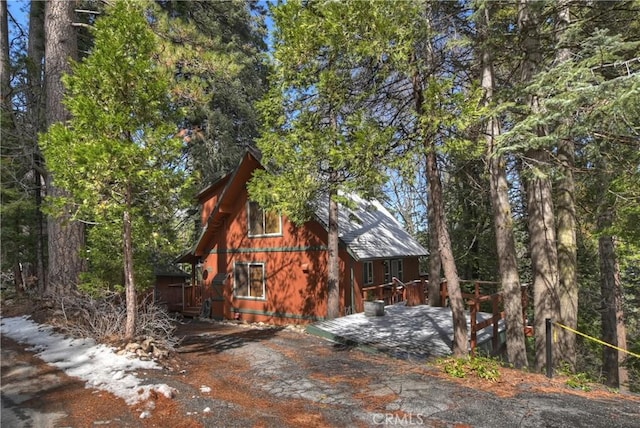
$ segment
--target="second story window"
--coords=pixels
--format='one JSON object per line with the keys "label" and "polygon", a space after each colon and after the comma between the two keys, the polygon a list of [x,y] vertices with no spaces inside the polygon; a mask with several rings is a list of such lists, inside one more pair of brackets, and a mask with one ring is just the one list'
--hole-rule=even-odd
{"label": "second story window", "polygon": [[274,212],[263,210],[256,202],[248,202],[248,232],[250,237],[261,236],[278,236],[282,234],[282,225],[281,216]]}

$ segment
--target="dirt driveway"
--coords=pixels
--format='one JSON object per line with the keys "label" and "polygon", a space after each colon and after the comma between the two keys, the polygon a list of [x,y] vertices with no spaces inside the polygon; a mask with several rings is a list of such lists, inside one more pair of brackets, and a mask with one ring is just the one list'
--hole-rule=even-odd
{"label": "dirt driveway", "polygon": [[[69,427],[113,426],[152,427],[353,427],[399,426],[460,427],[640,427],[640,396],[603,393],[584,393],[568,390],[560,379],[549,380],[542,376],[507,370],[501,382],[490,383],[473,380],[452,381],[428,366],[338,346],[324,340],[290,329],[256,328],[204,322],[181,324],[178,333],[184,338],[177,354],[162,371],[152,370],[138,374],[150,383],[165,383],[179,391],[172,400],[159,395],[143,405],[128,408],[122,400],[105,393],[90,389],[34,358],[13,341],[2,338],[2,383],[3,409],[17,417],[7,426],[3,410],[2,426]],[[14,387],[21,382],[15,367],[33,380],[30,393],[21,393]],[[43,419],[42,414],[56,416]]]}

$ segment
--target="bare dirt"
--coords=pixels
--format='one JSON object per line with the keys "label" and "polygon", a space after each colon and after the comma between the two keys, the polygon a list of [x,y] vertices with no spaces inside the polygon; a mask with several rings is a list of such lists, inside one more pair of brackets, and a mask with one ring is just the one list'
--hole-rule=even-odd
{"label": "bare dirt", "polygon": [[[291,328],[264,328],[189,320],[179,324],[177,334],[183,339],[175,354],[166,362],[164,370],[150,370],[142,374],[146,382],[167,384],[178,391],[172,400],[159,395],[137,406],[127,406],[124,401],[108,393],[88,388],[81,382],[44,363],[14,341],[2,336],[2,390],[3,408],[9,407],[14,418],[9,425],[3,410],[2,426],[109,427],[355,427],[381,426],[484,427],[541,426],[640,427],[640,396],[614,393],[600,387],[588,392],[567,388],[565,378],[548,379],[541,375],[503,368],[498,382],[483,381],[477,378],[451,379],[434,365],[397,359],[337,345]],[[3,316],[14,316],[16,312],[3,307]],[[19,385],[28,392],[17,393]],[[147,410],[149,417],[140,417]]]}

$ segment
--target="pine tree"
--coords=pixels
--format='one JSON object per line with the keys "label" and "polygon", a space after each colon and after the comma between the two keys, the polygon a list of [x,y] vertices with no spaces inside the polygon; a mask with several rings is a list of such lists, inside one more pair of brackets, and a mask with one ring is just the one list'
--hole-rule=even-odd
{"label": "pine tree", "polygon": [[29,16],[29,36],[27,52],[27,74],[26,97],[28,117],[26,129],[23,135],[28,136],[27,140],[31,146],[31,150],[33,159],[32,164],[34,187],[33,191],[35,207],[36,229],[35,235],[36,245],[35,256],[36,262],[36,274],[39,290],[45,290],[46,272],[46,256],[47,240],[45,234],[45,218],[42,211],[42,206],[46,173],[38,144],[38,133],[46,129],[44,88],[43,81],[43,62],[45,51],[45,33],[44,22],[45,2],[31,1]]}
{"label": "pine tree", "polygon": [[[562,176],[558,182],[556,200],[556,205],[558,261],[560,310],[561,316],[560,322],[573,329],[577,329],[578,313],[577,249],[577,224],[575,202],[575,182],[574,178],[575,160],[575,142],[570,138],[565,138],[558,141],[558,161],[560,165]],[[564,1],[559,4],[556,20],[558,45],[556,49],[556,63],[560,64],[571,60],[571,51],[568,46],[567,34],[571,23],[571,9],[568,1]],[[564,362],[575,368],[576,358],[576,334],[564,329],[559,333],[562,337],[558,342],[557,352],[559,361]]]}
{"label": "pine tree", "polygon": [[[536,161],[540,174],[529,181],[551,180],[558,174],[559,191],[556,195],[559,206],[558,231],[565,236],[559,236],[558,249],[563,257],[556,262],[560,272],[568,268],[567,276],[559,288],[552,280],[543,283],[551,294],[554,310],[548,313],[553,319],[571,326],[575,323],[576,300],[572,257],[571,221],[565,222],[564,216],[571,215],[572,208],[567,199],[580,196],[575,206],[583,207],[581,223],[590,225],[581,229],[593,233],[621,237],[638,228],[617,228],[623,221],[626,203],[637,200],[629,186],[617,184],[633,182],[638,150],[637,109],[638,68],[637,64],[638,40],[637,2],[597,3],[594,8],[572,3],[570,8],[572,20],[567,22],[567,5],[549,2],[526,6],[526,10],[552,17],[541,26],[521,26],[539,34],[537,47],[529,46],[528,52],[537,52],[536,69],[529,69],[521,94],[526,94],[537,104],[524,115],[516,113],[506,136],[519,150],[526,148],[526,162]],[[624,325],[620,310],[612,309],[609,313],[615,316],[603,317],[603,336],[613,341]],[[559,341],[555,351],[558,358],[571,364],[576,358],[568,333],[557,334]],[[609,279],[607,285],[603,281],[616,275],[602,273],[603,301],[613,302],[613,295],[623,293],[611,284],[621,284]],[[601,246],[601,265],[611,271],[617,257],[612,245]],[[586,174],[576,174],[576,192],[571,189],[573,158]],[[540,241],[533,242],[534,235],[532,230],[532,250],[544,247],[543,258],[553,254],[553,249]],[[548,220],[543,233],[553,236],[552,222]],[[598,165],[610,165],[610,159],[616,159],[615,171]],[[611,365],[605,372],[617,372],[618,368]],[[624,307],[615,302],[606,307]],[[523,31],[522,36],[531,42],[531,38]],[[611,193],[622,197],[610,199]],[[618,360],[607,356],[609,362]]]}
{"label": "pine tree", "polygon": [[262,7],[256,1],[156,1],[165,14],[158,13],[159,22],[155,24],[155,29],[169,42],[167,50],[173,52],[172,59],[175,69],[175,78],[186,91],[181,103],[189,109],[181,124],[189,141],[187,148],[191,166],[200,176],[204,183],[212,182],[234,168],[247,147],[254,145],[254,140],[258,135],[258,114],[254,105],[263,95],[267,86],[265,56],[266,52],[264,14]]}
{"label": "pine tree", "polygon": [[[95,24],[95,41],[90,55],[81,62],[73,64],[73,74],[65,76],[64,80],[67,91],[65,102],[72,116],[67,123],[54,125],[41,138],[45,159],[55,178],[55,184],[66,192],[64,196],[52,200],[54,207],[73,206],[73,217],[94,224],[93,229],[111,229],[115,224],[119,226],[127,309],[125,336],[130,339],[136,334],[136,291],[134,254],[143,241],[134,241],[135,227],[147,225],[154,212],[180,203],[179,192],[188,183],[179,162],[183,142],[176,136],[175,114],[179,113],[170,96],[170,75],[163,64],[156,36],[150,31],[142,6],[118,0]],[[147,240],[154,238],[154,229],[148,231]]]}
{"label": "pine tree", "polygon": [[[485,135],[487,146],[487,161],[489,172],[489,176],[498,261],[505,308],[505,315],[507,328],[506,339],[508,361],[516,367],[524,367],[528,366],[524,337],[524,328],[522,314],[521,290],[515,246],[514,229],[508,192],[509,186],[506,173],[505,158],[499,151],[497,139],[500,133],[498,118],[490,117],[487,121]],[[489,39],[492,28],[492,5],[487,4],[477,12],[482,17],[479,24],[480,32],[483,36],[480,49],[482,57],[482,86],[485,91],[484,103],[488,105],[493,102],[493,97],[495,86],[493,60]]]}

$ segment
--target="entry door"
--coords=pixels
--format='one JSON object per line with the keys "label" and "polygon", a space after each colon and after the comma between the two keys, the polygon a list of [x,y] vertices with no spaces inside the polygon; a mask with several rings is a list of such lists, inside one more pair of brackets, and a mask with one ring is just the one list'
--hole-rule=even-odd
{"label": "entry door", "polygon": [[395,277],[399,279],[400,281],[404,281],[403,276],[403,266],[402,259],[394,259],[392,260],[391,261],[391,274],[392,278]]}

